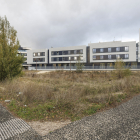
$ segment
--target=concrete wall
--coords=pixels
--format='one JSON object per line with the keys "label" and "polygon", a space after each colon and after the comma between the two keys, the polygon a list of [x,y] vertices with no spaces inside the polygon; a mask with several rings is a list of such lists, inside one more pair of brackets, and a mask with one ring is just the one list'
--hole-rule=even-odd
{"label": "concrete wall", "polygon": [[[61,55],[51,55],[51,52],[54,51],[63,51],[72,50],[76,50],[83,49],[83,54],[80,54],[80,56],[83,56],[83,61],[81,62],[86,63],[87,60],[86,55],[86,45],[81,45],[83,46],[76,46],[66,47],[52,48],[49,49],[49,63],[51,64],[66,63],[70,63],[70,61],[51,61],[51,57],[68,57],[79,56],[79,54],[75,54]],[[71,61],[71,63],[76,63],[76,61]]]}
{"label": "concrete wall", "polygon": [[[33,58],[45,58],[45,62],[37,62],[37,64],[48,64],[48,49],[37,49],[35,50],[27,50],[27,64],[36,64],[36,62],[33,62]],[[32,54],[37,52],[45,52],[45,56],[32,56],[34,55]]]}
{"label": "concrete wall", "polygon": [[[112,41],[114,42],[109,42],[93,43],[89,43],[88,46],[90,46],[90,61],[91,63],[95,63],[99,62],[97,63],[108,62],[115,62],[115,60],[93,60],[93,55],[106,55],[121,54],[129,54],[129,59],[123,59],[124,62],[136,62],[136,41],[126,42],[116,41]],[[93,48],[107,48],[112,47],[110,48],[115,47],[121,47],[124,46],[129,46],[129,51],[127,52],[114,52],[98,53],[93,53]]]}

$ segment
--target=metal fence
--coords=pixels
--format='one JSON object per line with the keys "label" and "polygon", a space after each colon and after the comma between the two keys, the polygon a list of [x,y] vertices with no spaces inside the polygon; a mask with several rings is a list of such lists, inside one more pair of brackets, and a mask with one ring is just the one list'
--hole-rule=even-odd
{"label": "metal fence", "polygon": [[[75,66],[39,66],[35,67],[29,67],[28,70],[75,70],[78,68]],[[83,66],[83,68],[81,69],[86,70],[98,70],[96,69],[101,70],[111,70],[115,69],[114,66],[109,67],[111,66]],[[125,67],[125,68],[136,69],[140,69],[140,66],[128,66],[130,67],[126,66]]]}

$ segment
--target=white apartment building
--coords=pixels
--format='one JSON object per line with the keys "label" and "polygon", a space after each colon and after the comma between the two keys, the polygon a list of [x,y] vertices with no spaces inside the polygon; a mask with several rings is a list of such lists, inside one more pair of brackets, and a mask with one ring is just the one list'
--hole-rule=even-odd
{"label": "white apartment building", "polygon": [[48,63],[48,49],[38,49],[36,50],[28,50],[27,53],[27,63],[29,64],[33,64],[31,65],[36,66],[36,65],[39,66],[37,65],[42,66],[46,66]]}
{"label": "white apartment building", "polygon": [[66,47],[54,48],[50,48],[49,51],[49,64],[53,64],[55,66],[64,66],[75,65],[77,61],[79,61],[83,63],[86,63],[87,62],[86,53],[86,45],[81,45],[83,46],[76,46]]}
{"label": "white apartment building", "polygon": [[110,65],[110,63],[114,63],[115,62],[117,58],[121,58],[124,62],[129,62],[131,63],[136,62],[136,41],[125,42],[117,41],[112,41],[112,42],[90,43],[87,45],[90,46],[90,63],[92,63],[94,65]]}
{"label": "white apartment building", "polygon": [[25,69],[28,69],[29,65],[30,66],[32,65],[27,64],[27,50],[31,50],[31,48],[26,47],[22,47],[20,46],[18,50],[18,54],[19,54],[23,56],[24,56],[25,60],[26,59],[22,65]]}

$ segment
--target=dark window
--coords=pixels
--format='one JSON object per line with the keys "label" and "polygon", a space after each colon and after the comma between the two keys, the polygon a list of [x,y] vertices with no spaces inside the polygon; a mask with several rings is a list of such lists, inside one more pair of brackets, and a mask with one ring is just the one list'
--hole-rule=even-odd
{"label": "dark window", "polygon": [[68,57],[65,57],[65,61],[68,61]]}
{"label": "dark window", "polygon": [[71,57],[71,61],[74,61],[74,57]]}
{"label": "dark window", "polygon": [[112,59],[116,59],[116,55],[112,55],[111,57]]}
{"label": "dark window", "polygon": [[100,56],[96,56],[96,60],[100,60]]}
{"label": "dark window", "polygon": [[77,54],[80,54],[80,50],[77,50]]}
{"label": "dark window", "polygon": [[125,50],[125,48],[124,47],[120,47],[120,52],[124,52]]}
{"label": "dark window", "polygon": [[108,60],[108,55],[104,55],[104,60]]}
{"label": "dark window", "polygon": [[120,58],[123,59],[125,59],[125,55],[124,54],[120,54]]}
{"label": "dark window", "polygon": [[59,55],[62,55],[62,51],[59,51]]}
{"label": "dark window", "polygon": [[62,57],[59,57],[59,61],[62,61]]}
{"label": "dark window", "polygon": [[66,56],[68,53],[68,51],[64,51],[65,53]]}
{"label": "dark window", "polygon": [[108,48],[104,48],[104,52],[108,52]]}
{"label": "dark window", "polygon": [[33,58],[33,62],[45,62],[45,58]]}
{"label": "dark window", "polygon": [[71,50],[71,54],[74,54],[74,50]]}
{"label": "dark window", "polygon": [[96,53],[100,53],[100,49],[96,49]]}
{"label": "dark window", "polygon": [[116,52],[116,47],[112,48],[111,47],[111,52]]}

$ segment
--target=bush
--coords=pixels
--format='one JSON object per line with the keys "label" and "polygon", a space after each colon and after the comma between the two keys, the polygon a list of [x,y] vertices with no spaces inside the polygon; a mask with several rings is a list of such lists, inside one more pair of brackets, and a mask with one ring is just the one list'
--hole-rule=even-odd
{"label": "bush", "polygon": [[128,66],[127,65],[127,69],[126,66],[125,61],[124,63],[122,59],[117,59],[115,63],[115,66],[114,66],[116,70],[116,76],[119,78],[125,78],[123,77],[131,75],[131,72]]}

